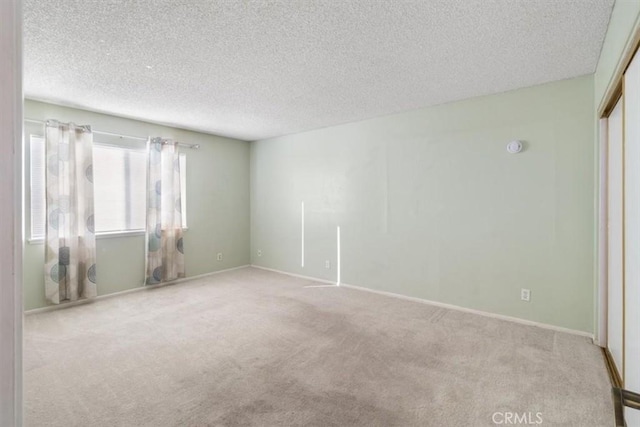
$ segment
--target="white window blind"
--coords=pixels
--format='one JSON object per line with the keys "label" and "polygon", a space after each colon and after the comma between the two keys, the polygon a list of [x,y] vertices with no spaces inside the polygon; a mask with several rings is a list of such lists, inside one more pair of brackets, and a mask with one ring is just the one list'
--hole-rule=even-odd
{"label": "white window blind", "polygon": [[45,234],[46,220],[46,206],[45,199],[46,195],[45,172],[45,151],[44,138],[32,135],[30,138],[30,194],[31,214],[30,235],[32,239],[44,238]]}
{"label": "white window blind", "polygon": [[182,226],[183,228],[187,228],[186,221],[187,216],[186,207],[186,155],[181,153],[179,156],[180,168],[180,188],[181,186],[180,195],[181,214]]}
{"label": "white window blind", "polygon": [[94,195],[96,232],[118,232],[144,229],[146,221],[146,153],[142,151],[102,145],[95,145],[93,150],[94,162],[93,168],[94,174]]}
{"label": "white window blind", "polygon": [[[146,222],[146,174],[147,160],[146,151],[100,144],[95,142],[93,152],[94,195],[96,230],[97,234],[137,231],[144,230]],[[45,235],[45,217],[46,213],[45,198],[45,146],[43,137],[32,136],[30,149],[31,213],[31,239],[42,239]],[[180,154],[181,180],[181,203],[183,228],[187,228],[186,213],[186,154]]]}

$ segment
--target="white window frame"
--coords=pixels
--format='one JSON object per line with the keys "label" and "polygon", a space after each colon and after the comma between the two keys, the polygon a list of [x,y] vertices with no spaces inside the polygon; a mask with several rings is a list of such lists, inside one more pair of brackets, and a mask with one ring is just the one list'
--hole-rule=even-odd
{"label": "white window frame", "polygon": [[[29,235],[28,242],[31,244],[43,244],[45,239],[45,234],[34,236],[34,228],[33,193],[33,176],[32,172],[33,162],[33,151],[32,146],[34,138],[38,139],[42,141],[42,148],[44,151],[44,136],[36,134],[30,134],[28,138],[29,148],[29,162],[28,166],[29,182]],[[184,231],[188,230],[187,215],[186,177],[187,162],[185,153],[180,153],[181,179],[182,220]],[[142,229],[137,229],[110,231],[100,231],[96,232],[96,237],[100,239],[127,236],[131,236],[144,235],[146,231],[143,227]],[[116,149],[139,151],[146,151],[146,148],[137,148],[105,143],[94,141],[94,145],[103,146]],[[43,161],[46,162],[46,160],[43,155]],[[46,183],[43,187],[46,191]]]}

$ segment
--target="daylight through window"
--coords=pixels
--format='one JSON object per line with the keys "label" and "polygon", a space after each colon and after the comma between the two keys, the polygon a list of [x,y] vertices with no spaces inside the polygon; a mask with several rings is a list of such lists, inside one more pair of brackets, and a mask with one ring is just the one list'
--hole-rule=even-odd
{"label": "daylight through window", "polygon": [[[146,218],[146,176],[147,158],[145,150],[106,145],[95,142],[93,150],[94,196],[96,229],[96,233],[110,233],[140,231],[145,228]],[[30,137],[31,231],[31,240],[44,239],[46,223],[45,185],[45,149],[44,138],[37,136]],[[182,197],[182,220],[183,228],[187,228],[186,213],[186,155],[181,153],[180,158]]]}

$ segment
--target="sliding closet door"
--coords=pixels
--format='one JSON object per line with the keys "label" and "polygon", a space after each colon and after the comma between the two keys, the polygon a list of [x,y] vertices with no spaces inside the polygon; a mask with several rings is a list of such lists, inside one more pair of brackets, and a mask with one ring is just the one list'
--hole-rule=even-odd
{"label": "sliding closet door", "polygon": [[623,221],[623,140],[622,99],[620,99],[610,114],[608,121],[608,252],[608,341],[607,345],[615,363],[619,374],[623,376]]}
{"label": "sliding closet door", "polygon": [[[627,69],[624,79],[624,193],[624,218],[625,246],[624,309],[625,317],[624,330],[625,334],[624,343],[625,358],[624,383],[626,389],[640,394],[640,55],[636,55]],[[625,408],[625,418],[629,427],[640,426],[640,410]]]}

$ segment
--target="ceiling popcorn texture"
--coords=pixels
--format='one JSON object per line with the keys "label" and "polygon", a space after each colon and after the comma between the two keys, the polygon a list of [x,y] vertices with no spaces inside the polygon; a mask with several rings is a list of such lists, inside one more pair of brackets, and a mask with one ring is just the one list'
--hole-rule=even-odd
{"label": "ceiling popcorn texture", "polygon": [[594,73],[614,0],[350,0],[217,1],[151,0],[60,0],[53,3],[24,0],[24,94],[30,98],[246,140],[255,140],[308,130]]}

